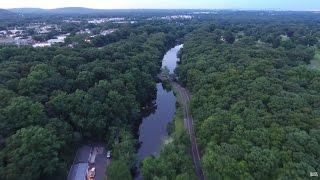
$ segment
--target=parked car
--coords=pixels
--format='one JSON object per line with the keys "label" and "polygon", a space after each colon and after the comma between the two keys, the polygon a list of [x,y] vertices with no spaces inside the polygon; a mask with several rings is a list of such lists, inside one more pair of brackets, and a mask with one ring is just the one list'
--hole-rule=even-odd
{"label": "parked car", "polygon": [[90,169],[88,173],[89,177],[89,179],[94,179],[95,175],[95,167],[94,167]]}

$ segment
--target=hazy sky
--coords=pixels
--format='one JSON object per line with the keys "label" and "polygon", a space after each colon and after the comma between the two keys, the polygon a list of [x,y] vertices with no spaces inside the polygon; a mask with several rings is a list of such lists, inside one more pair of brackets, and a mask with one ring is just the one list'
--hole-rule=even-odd
{"label": "hazy sky", "polygon": [[204,9],[257,9],[259,10],[264,9],[287,10],[320,10],[320,0],[0,0],[0,8],[6,8],[29,7],[51,8],[64,7],[84,7],[106,9],[118,9],[143,8],[166,9],[182,8],[185,9],[195,9],[199,8]]}

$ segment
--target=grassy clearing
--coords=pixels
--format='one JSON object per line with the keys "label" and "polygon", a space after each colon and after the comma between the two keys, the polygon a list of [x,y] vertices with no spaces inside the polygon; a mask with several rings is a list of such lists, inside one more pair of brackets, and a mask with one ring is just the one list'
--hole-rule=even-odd
{"label": "grassy clearing", "polygon": [[178,90],[174,87],[173,86],[173,91],[177,99],[176,108],[176,113],[174,119],[174,125],[175,133],[177,137],[181,137],[186,130],[185,129],[184,124],[184,120],[183,109],[181,105],[182,105],[182,101],[181,94],[176,91]]}
{"label": "grassy clearing", "polygon": [[182,108],[179,106],[176,111],[175,117],[174,119],[175,129],[175,133],[177,137],[181,137],[185,131],[184,124]]}
{"label": "grassy clearing", "polygon": [[176,98],[177,98],[178,105],[176,106],[180,106],[182,103],[182,98],[180,93],[178,93],[176,88],[172,86],[172,89]]}
{"label": "grassy clearing", "polygon": [[311,63],[311,67],[316,69],[320,69],[320,50],[317,50],[315,55],[313,59],[310,63]]}

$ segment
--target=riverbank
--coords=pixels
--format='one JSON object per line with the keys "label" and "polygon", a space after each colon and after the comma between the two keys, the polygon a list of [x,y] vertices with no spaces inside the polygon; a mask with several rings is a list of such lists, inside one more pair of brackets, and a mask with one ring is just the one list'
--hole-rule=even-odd
{"label": "riverbank", "polygon": [[169,92],[174,92],[176,101],[175,102],[175,112],[172,121],[167,124],[168,133],[169,133],[160,149],[161,149],[160,154],[155,156],[149,156],[143,160],[141,171],[145,179],[152,179],[156,178],[163,179],[197,179],[196,172],[198,172],[199,162],[193,163],[193,145],[189,142],[193,142],[188,134],[192,134],[189,126],[190,116],[187,109],[188,107],[189,99],[184,96],[176,83],[166,80],[172,78],[179,59],[178,54],[183,45],[179,45],[167,52],[162,65],[162,74],[158,76],[162,83],[161,83]]}
{"label": "riverbank", "polygon": [[[162,82],[158,82],[156,88],[157,90],[155,100],[151,104],[153,105],[148,109],[152,110],[142,119],[138,129],[139,141],[139,147],[137,155],[137,175],[135,179],[142,179],[141,175],[139,171],[140,164],[146,157],[153,156],[158,157],[162,148],[164,144],[168,142],[167,140],[169,136],[168,125],[173,122],[176,111],[176,98],[174,95],[173,91],[168,88],[169,84]],[[182,45],[177,45],[166,52],[162,60],[162,70],[165,66],[169,71],[169,73],[173,73],[179,59],[177,55],[179,51],[182,47]]]}
{"label": "riverbank", "polygon": [[182,98],[180,94],[176,88],[177,87],[171,86],[175,95],[176,99],[177,97],[176,109],[176,113],[174,119],[174,132],[176,136],[181,137],[186,131],[184,122],[183,111],[182,103]]}
{"label": "riverbank", "polygon": [[[199,166],[194,167],[193,156],[193,147],[190,142],[190,137],[187,132],[190,128],[187,121],[185,117],[185,108],[186,102],[188,103],[183,95],[176,85],[173,81],[172,83],[168,83],[173,91],[177,99],[176,104],[176,110],[173,122],[170,125],[168,129],[170,129],[170,135],[165,142],[166,142],[162,147],[161,151],[159,156],[152,156],[148,157],[143,161],[142,172],[144,178],[149,179],[156,177],[160,179],[180,179],[191,180],[198,179],[196,173],[195,169],[197,170]],[[165,79],[163,83],[166,83]]]}

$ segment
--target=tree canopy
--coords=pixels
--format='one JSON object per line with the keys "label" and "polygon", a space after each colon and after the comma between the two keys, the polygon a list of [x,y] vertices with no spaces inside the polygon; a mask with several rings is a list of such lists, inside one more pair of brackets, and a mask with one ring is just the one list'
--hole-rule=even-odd
{"label": "tree canopy", "polygon": [[59,161],[59,152],[61,148],[62,143],[54,133],[38,126],[31,126],[27,128],[23,128],[19,130],[13,135],[8,138],[6,146],[0,153],[0,156],[2,159],[0,174],[0,176],[6,179],[38,179],[45,178],[54,174],[61,165]]}
{"label": "tree canopy", "polygon": [[[270,18],[261,23],[254,25],[247,19],[240,23],[232,20],[227,24],[214,24],[211,29],[205,25],[186,36],[180,64],[176,70],[180,82],[187,86],[193,93],[191,104],[192,113],[195,119],[196,135],[203,154],[202,163],[205,175],[209,179],[304,179],[308,177],[310,172],[320,172],[319,106],[320,92],[317,87],[319,82],[320,72],[309,68],[308,64],[314,55],[315,47],[310,47],[317,42],[306,43],[299,40],[306,34],[314,34],[313,37],[319,38],[319,34],[313,32],[319,30],[313,27],[314,20],[303,21],[297,17],[297,23],[287,19],[280,25],[280,29],[295,24],[290,32],[285,33],[280,31],[278,22]],[[236,39],[232,42],[225,37],[225,42],[217,36],[233,36],[229,33],[234,34]],[[276,37],[283,38],[275,45],[273,41]],[[305,26],[305,30],[299,29]]]}
{"label": "tree canopy", "polygon": [[[122,28],[112,37],[103,37],[100,43],[90,45],[86,44],[73,47],[61,46],[56,46],[40,48],[33,48],[29,46],[0,46],[0,140],[1,144],[0,151],[1,173],[8,179],[42,179],[47,176],[60,177],[66,176],[67,168],[70,164],[75,153],[75,148],[82,142],[90,140],[112,142],[110,148],[117,148],[120,160],[126,164],[129,172],[135,165],[136,142],[133,138],[133,128],[141,116],[140,109],[154,97],[156,86],[156,77],[160,70],[162,57],[166,50],[174,44],[176,36],[161,30],[162,26],[157,30],[150,30],[142,24],[135,28]],[[170,25],[174,32],[176,31],[177,25]],[[123,136],[119,139],[119,132],[125,132]],[[109,134],[115,129],[114,135]],[[64,171],[59,167],[65,167]],[[38,143],[42,140],[44,144]],[[47,157],[44,153],[49,153]]]}

